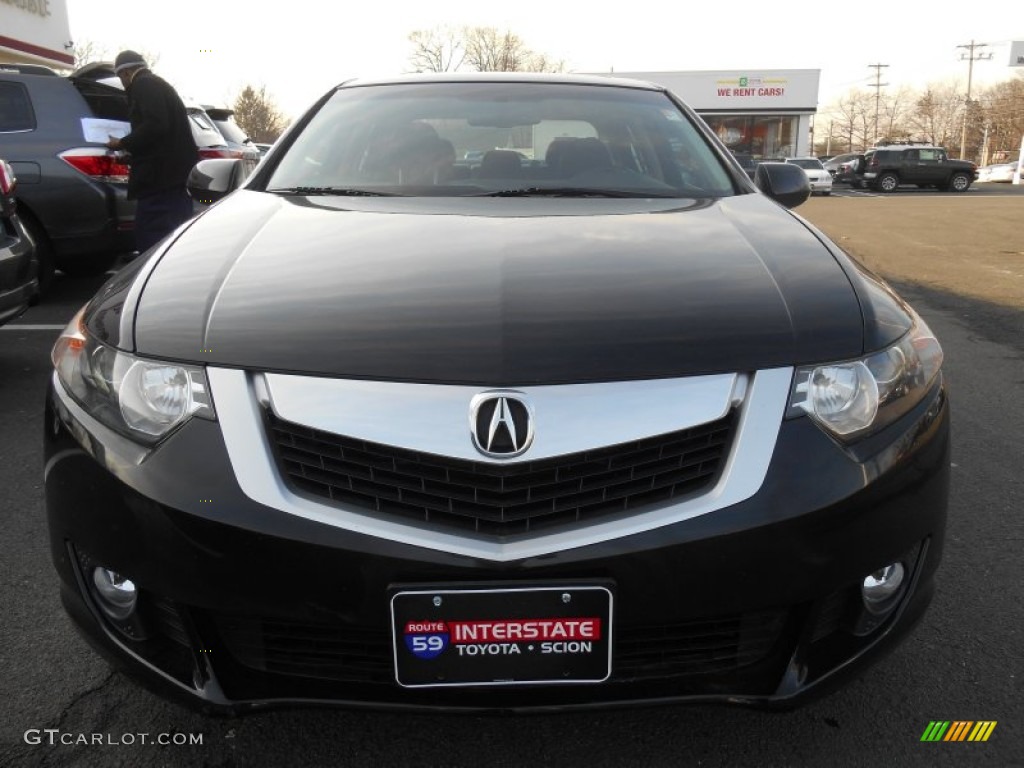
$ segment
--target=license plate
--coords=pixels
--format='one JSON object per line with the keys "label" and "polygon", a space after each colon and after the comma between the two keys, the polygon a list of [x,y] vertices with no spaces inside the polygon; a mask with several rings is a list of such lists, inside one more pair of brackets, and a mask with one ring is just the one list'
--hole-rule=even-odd
{"label": "license plate", "polygon": [[607,680],[611,672],[612,634],[612,593],[607,587],[591,585],[562,585],[518,588],[478,588],[398,589],[391,598],[395,674],[397,683],[405,687],[476,686],[597,683]]}

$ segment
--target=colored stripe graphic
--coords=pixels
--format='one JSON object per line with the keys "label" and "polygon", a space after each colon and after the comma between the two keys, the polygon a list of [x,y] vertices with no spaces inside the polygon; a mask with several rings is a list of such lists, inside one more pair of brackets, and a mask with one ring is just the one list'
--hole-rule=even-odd
{"label": "colored stripe graphic", "polygon": [[968,739],[970,741],[987,741],[994,729],[998,721],[979,721],[970,735]]}
{"label": "colored stripe graphic", "polygon": [[974,724],[970,721],[954,721],[944,740],[945,741],[962,741],[965,737],[969,727]]}
{"label": "colored stripe graphic", "polygon": [[940,741],[950,725],[949,721],[931,721],[922,736],[920,741]]}
{"label": "colored stripe graphic", "polygon": [[924,731],[920,740],[924,742],[936,742],[940,741],[953,742],[961,742],[966,741],[979,742],[988,741],[998,721],[930,721]]}

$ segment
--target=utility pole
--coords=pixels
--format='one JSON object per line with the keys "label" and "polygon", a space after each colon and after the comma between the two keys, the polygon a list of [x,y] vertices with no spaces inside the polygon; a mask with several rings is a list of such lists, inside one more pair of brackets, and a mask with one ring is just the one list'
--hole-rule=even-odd
{"label": "utility pole", "polygon": [[980,49],[988,46],[988,44],[982,43],[976,43],[972,40],[969,44],[959,45],[958,48],[967,49],[968,53],[961,53],[960,60],[967,60],[969,63],[969,70],[966,101],[963,114],[962,131],[960,154],[960,159],[965,159],[966,149],[966,134],[968,113],[970,109],[973,68],[974,61],[991,60],[993,56],[992,52],[987,54],[980,51],[975,55],[975,48]]}
{"label": "utility pole", "polygon": [[881,69],[890,66],[886,64],[870,64],[868,68],[875,68],[875,83],[868,86],[876,89],[876,103],[874,123],[874,144],[877,144],[879,137],[878,127],[879,117],[880,91],[881,87],[885,87],[889,83],[881,83]]}

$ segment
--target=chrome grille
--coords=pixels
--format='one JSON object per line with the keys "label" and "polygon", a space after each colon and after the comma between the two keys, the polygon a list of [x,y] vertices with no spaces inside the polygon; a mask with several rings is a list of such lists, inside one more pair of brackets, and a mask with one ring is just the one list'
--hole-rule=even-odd
{"label": "chrome grille", "polygon": [[267,426],[281,473],[294,490],[322,499],[434,525],[496,535],[524,533],[551,526],[593,520],[604,515],[622,513],[701,492],[714,484],[727,457],[734,428],[734,415],[696,427],[608,447],[536,461],[493,464],[451,458],[378,444],[322,431],[284,421],[266,411]]}

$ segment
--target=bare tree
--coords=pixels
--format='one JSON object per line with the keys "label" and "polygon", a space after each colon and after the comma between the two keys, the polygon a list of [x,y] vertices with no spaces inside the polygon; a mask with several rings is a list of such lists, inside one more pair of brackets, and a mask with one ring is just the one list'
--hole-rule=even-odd
{"label": "bare tree", "polygon": [[72,46],[72,53],[74,57],[74,63],[73,67],[77,69],[89,63],[100,61],[113,60],[106,47],[92,40],[87,40],[79,42],[74,42]]}
{"label": "bare tree", "polygon": [[[965,128],[965,157],[982,163],[997,162],[1016,157],[1024,131],[1024,72],[1017,72],[1010,79],[981,90],[968,104],[964,96],[964,84],[957,81],[929,84],[922,92],[905,87],[892,94],[882,94],[881,113],[885,115],[884,134],[880,139],[889,141],[918,140],[949,148],[958,144]],[[854,88],[834,103],[823,108],[817,120],[829,120],[829,143],[819,139],[815,145],[820,150],[845,146],[845,151],[862,151],[869,146],[873,135],[868,127],[874,118],[874,96]]]}
{"label": "bare tree", "polygon": [[254,142],[272,142],[277,139],[286,126],[286,118],[266,92],[266,86],[261,86],[258,90],[248,84],[236,98],[233,108],[235,121]]}
{"label": "bare tree", "polygon": [[853,89],[825,110],[825,114],[833,123],[833,140],[840,145],[845,138],[845,152],[861,151],[870,145],[873,136],[875,101],[874,95],[859,89]]}
{"label": "bare tree", "polygon": [[905,140],[910,138],[911,132],[907,122],[917,95],[908,87],[903,87],[894,93],[882,94],[882,111],[886,119],[884,125],[885,129],[884,137],[890,140]]}
{"label": "bare tree", "polygon": [[477,27],[466,30],[466,59],[468,64],[478,71],[498,72],[503,71],[522,71],[531,54],[521,39],[511,31],[499,32],[495,27]]}
{"label": "bare tree", "polygon": [[560,59],[555,59],[544,54],[535,52],[531,54],[524,71],[560,73],[565,71],[566,66],[564,60]]}
{"label": "bare tree", "polygon": [[427,30],[416,30],[407,37],[413,46],[413,52],[409,57],[414,72],[440,72],[457,71],[463,63],[465,53],[464,30],[443,26]]}
{"label": "bare tree", "polygon": [[963,114],[961,110],[965,107],[958,83],[932,84],[916,100],[914,108],[908,117],[908,125],[915,137],[943,147],[953,143],[959,133]]}
{"label": "bare tree", "polygon": [[[74,57],[73,69],[77,69],[87,64],[97,62],[113,62],[116,55],[109,47],[91,40],[74,42],[71,50]],[[141,49],[135,48],[150,68],[155,68],[160,58],[160,54]]]}
{"label": "bare tree", "polygon": [[1001,162],[1008,159],[1016,159],[1024,133],[1024,73],[1019,73],[1016,77],[985,89],[981,93],[978,100],[982,111],[983,145],[981,162]]}
{"label": "bare tree", "polygon": [[414,48],[409,60],[412,69],[417,72],[434,72],[457,71],[464,65],[476,71],[532,71],[560,72],[565,70],[564,61],[531,50],[519,36],[508,30],[503,32],[493,27],[467,27],[460,29],[440,27],[428,30],[416,30],[407,37]]}

